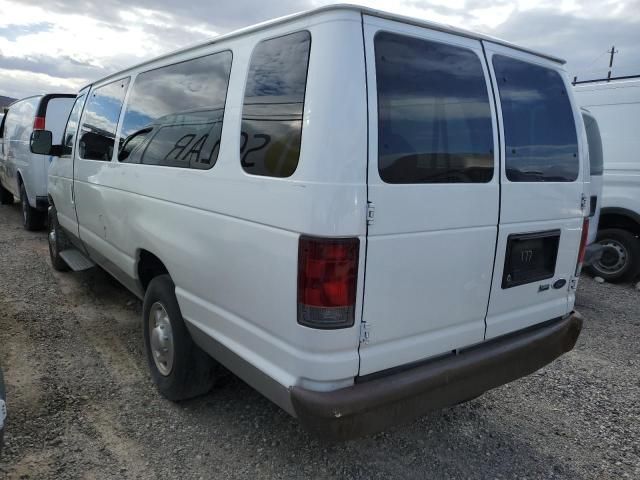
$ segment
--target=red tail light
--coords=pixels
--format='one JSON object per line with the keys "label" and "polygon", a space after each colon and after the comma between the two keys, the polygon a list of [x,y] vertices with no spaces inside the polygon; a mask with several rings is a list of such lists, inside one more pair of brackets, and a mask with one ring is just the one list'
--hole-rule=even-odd
{"label": "red tail light", "polygon": [[584,218],[583,223],[581,239],[576,270],[576,276],[580,275],[585,256],[587,244],[589,229],[589,218]]}
{"label": "red tail light", "polygon": [[33,125],[33,130],[44,130],[45,128],[45,117],[35,117]]}
{"label": "red tail light", "polygon": [[312,328],[327,329],[347,328],[354,325],[359,255],[359,238],[328,239],[302,236],[299,241],[298,270],[298,323]]}

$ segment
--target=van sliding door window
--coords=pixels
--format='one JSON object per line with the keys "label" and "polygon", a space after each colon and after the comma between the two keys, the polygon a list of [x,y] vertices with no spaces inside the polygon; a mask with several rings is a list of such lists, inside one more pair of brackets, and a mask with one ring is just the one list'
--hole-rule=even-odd
{"label": "van sliding door window", "polygon": [[507,178],[513,182],[572,182],[577,179],[579,170],[578,150],[576,128],[572,109],[564,83],[559,73],[554,70],[500,55],[493,55],[493,64],[500,97],[504,127],[506,155],[505,160]]}
{"label": "van sliding door window", "polygon": [[209,169],[216,163],[220,145],[226,98],[232,62],[232,54],[229,50],[163,67],[139,74],[134,83],[125,114],[119,145],[118,159],[123,162],[200,169]]}
{"label": "van sliding door window", "polygon": [[241,165],[248,174],[277,177],[290,177],[297,168],[300,153],[304,105],[311,38],[307,30],[280,37],[263,41],[256,46],[251,58],[244,99],[240,147]]}
{"label": "van sliding door window", "polygon": [[378,102],[378,169],[383,182],[399,184],[436,183],[488,183],[493,177],[494,165],[492,120],[487,85],[480,58],[471,50],[446,44],[381,31],[374,37]]}
{"label": "van sliding door window", "polygon": [[114,149],[116,128],[129,82],[129,77],[99,87],[92,91],[86,105],[79,144],[80,158],[91,160],[111,161]]}

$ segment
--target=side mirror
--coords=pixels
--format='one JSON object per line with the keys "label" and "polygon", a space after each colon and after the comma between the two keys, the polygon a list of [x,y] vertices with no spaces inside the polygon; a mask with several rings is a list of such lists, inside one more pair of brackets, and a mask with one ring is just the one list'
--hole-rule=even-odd
{"label": "side mirror", "polygon": [[32,153],[36,154],[49,155],[51,151],[52,147],[52,132],[47,130],[34,130],[31,135],[30,142],[30,149]]}

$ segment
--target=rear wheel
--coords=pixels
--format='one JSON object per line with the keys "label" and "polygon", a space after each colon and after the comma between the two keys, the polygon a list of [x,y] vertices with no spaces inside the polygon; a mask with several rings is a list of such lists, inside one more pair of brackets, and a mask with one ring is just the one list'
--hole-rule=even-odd
{"label": "rear wheel", "polygon": [[41,212],[37,210],[30,205],[24,184],[20,184],[20,198],[23,216],[23,225],[26,230],[33,231],[39,230],[44,227],[45,219],[45,212]]}
{"label": "rear wheel", "polygon": [[637,274],[640,267],[640,241],[631,233],[625,230],[612,228],[598,231],[597,242],[605,247],[601,259],[593,264],[590,269],[593,274],[601,277],[605,280],[613,283],[631,280]]}
{"label": "rear wheel", "polygon": [[5,188],[0,183],[0,204],[5,205],[10,205],[14,203],[14,197],[12,193]]}
{"label": "rear wheel", "polygon": [[0,370],[0,457],[2,452],[4,432],[4,422],[6,418],[6,406],[5,402],[6,398],[4,381],[3,377],[2,370]]}
{"label": "rear wheel", "polygon": [[60,257],[60,253],[69,247],[69,243],[64,232],[60,227],[58,222],[56,206],[50,206],[48,213],[48,243],[51,262],[54,269],[58,271],[68,271],[69,267],[64,260]]}
{"label": "rear wheel", "polygon": [[175,287],[169,275],[156,276],[150,283],[145,294],[142,316],[146,354],[152,378],[159,391],[165,398],[175,401],[183,400],[207,393],[212,388],[215,378],[216,362],[194,343],[183,320],[175,294]]}

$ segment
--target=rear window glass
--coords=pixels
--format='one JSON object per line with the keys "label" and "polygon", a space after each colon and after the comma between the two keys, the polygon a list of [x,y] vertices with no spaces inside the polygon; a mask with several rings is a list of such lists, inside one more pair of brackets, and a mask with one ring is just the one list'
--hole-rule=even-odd
{"label": "rear window glass", "polygon": [[577,137],[572,107],[563,81],[559,73],[554,70],[500,55],[492,57],[501,102],[505,136],[506,157],[505,161],[507,178],[514,182],[571,182],[577,180],[579,168]]}
{"label": "rear window glass", "polygon": [[583,114],[583,118],[588,142],[590,165],[590,174],[597,176],[603,175],[603,150],[600,132],[597,122],[593,117]]}
{"label": "rear window glass", "polygon": [[132,88],[124,118],[119,148],[118,159],[124,162],[187,168],[208,169],[216,163],[220,145],[225,105],[232,60],[230,50],[140,73]]}
{"label": "rear window glass", "polygon": [[124,98],[129,82],[129,78],[123,80],[119,80],[97,88],[91,93],[86,105],[81,128],[81,133],[79,145],[80,158],[92,160],[110,161],[114,150],[116,129]]}
{"label": "rear window glass", "polygon": [[375,50],[378,99],[378,165],[381,178],[388,183],[483,183],[492,180],[494,167],[492,119],[486,80],[479,57],[471,50],[454,46],[385,32],[380,32],[375,36]]}
{"label": "rear window glass", "polygon": [[282,177],[292,176],[297,167],[300,154],[303,115],[311,37],[309,32],[303,31],[260,42],[252,54],[244,97],[240,151],[242,168],[248,173],[255,175]]}

